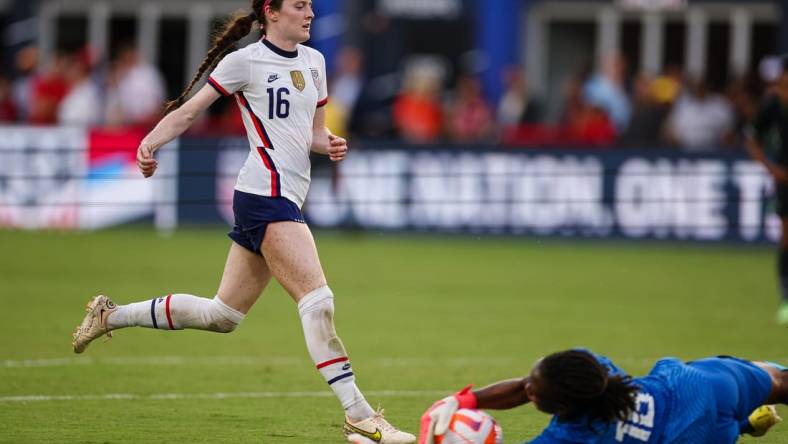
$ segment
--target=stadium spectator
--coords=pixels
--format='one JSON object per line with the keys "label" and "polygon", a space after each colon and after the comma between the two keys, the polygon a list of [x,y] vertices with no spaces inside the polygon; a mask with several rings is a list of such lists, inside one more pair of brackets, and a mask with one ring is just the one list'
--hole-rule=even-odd
{"label": "stadium spectator", "polygon": [[0,122],[12,122],[16,120],[17,116],[17,109],[11,97],[11,83],[7,78],[0,76]]}
{"label": "stadium spectator", "polygon": [[538,121],[540,116],[539,105],[529,93],[528,88],[527,78],[524,71],[518,67],[512,67],[505,70],[503,75],[505,88],[504,92],[499,102],[497,110],[497,123],[504,127],[523,124],[524,123],[534,123]]}
{"label": "stadium spectator", "polygon": [[626,64],[622,55],[616,52],[607,55],[603,60],[601,70],[590,79],[583,87],[583,99],[590,105],[604,111],[610,118],[617,132],[621,133],[625,130],[631,117],[631,105],[625,89],[625,78]]}
{"label": "stadium spectator", "polygon": [[99,89],[90,77],[90,70],[92,62],[89,48],[84,48],[71,59],[65,70],[65,79],[69,86],[69,91],[60,105],[58,112],[58,122],[63,125],[82,126],[99,125],[102,121],[102,103]]}
{"label": "stadium spectator", "polygon": [[575,125],[575,122],[579,121],[581,117],[585,112],[587,105],[582,94],[582,86],[585,81],[584,73],[580,74],[570,79],[563,85],[562,92],[562,99],[560,125],[566,127],[571,127]]}
{"label": "stadium spectator", "polygon": [[165,98],[164,82],[160,73],[155,67],[142,61],[138,49],[132,46],[127,45],[122,47],[111,69],[107,94],[107,122],[111,125],[133,125],[148,126],[153,125],[162,112],[161,104]]}
{"label": "stadium spectator", "polygon": [[664,74],[660,75],[653,79],[650,85],[650,94],[654,101],[659,104],[673,104],[680,94],[683,82],[683,73],[681,67],[675,65],[671,65],[665,68]]}
{"label": "stadium spectator", "polygon": [[[665,79],[651,79],[647,73],[640,73],[634,81],[633,112],[630,122],[627,128],[618,140],[619,145],[634,148],[649,148],[663,145],[661,138],[664,123],[670,109],[671,94],[667,90],[672,89]],[[664,86],[654,86],[658,82],[663,83]]]}
{"label": "stadium spectator", "polygon": [[241,110],[236,103],[229,102],[225,107],[223,111],[209,122],[206,122],[210,128],[202,128],[205,130],[214,131],[226,135],[246,135],[246,130],[243,123]]}
{"label": "stadium spectator", "polygon": [[568,142],[577,143],[589,146],[608,146],[614,143],[616,135],[616,130],[614,124],[606,112],[601,107],[585,104],[577,118],[568,129]]}
{"label": "stadium spectator", "polygon": [[667,119],[666,126],[666,136],[668,140],[678,145],[684,150],[690,152],[697,152],[714,150],[732,141],[732,134],[734,122],[733,108],[724,96],[710,92],[704,81],[700,80],[690,80],[686,86],[684,91],[674,105]]}
{"label": "stadium spectator", "polygon": [[588,103],[584,98],[583,91],[584,75],[582,74],[568,81],[564,90],[564,101],[559,143],[603,146],[614,143],[616,131],[613,122],[603,108]]}
{"label": "stadium spectator", "polygon": [[405,81],[401,93],[395,100],[393,108],[393,115],[394,125],[400,136],[408,142],[425,143],[434,142],[442,135],[444,119],[440,103],[441,79],[439,72],[428,65],[421,65],[410,68],[405,75]]}
{"label": "stadium spectator", "polygon": [[32,100],[32,86],[35,71],[38,65],[38,49],[34,46],[29,46],[18,51],[14,59],[16,74],[15,78],[12,83],[12,99],[17,111],[17,119],[21,121],[27,121],[30,113],[30,107]]}
{"label": "stadium spectator", "polygon": [[68,65],[71,62],[70,57],[62,53],[56,53],[46,70],[41,74],[33,78],[31,85],[31,94],[28,121],[35,124],[54,124],[57,120],[58,107],[68,92],[69,86],[65,78],[65,72]]}
{"label": "stadium spectator", "polygon": [[337,69],[331,81],[332,91],[331,99],[326,108],[327,125],[338,135],[344,137],[348,134],[350,120],[354,112],[358,100],[363,88],[363,78],[362,74],[363,60],[360,50],[354,47],[345,47],[340,50],[336,63]]}
{"label": "stadium spectator", "polygon": [[446,129],[451,140],[460,143],[487,142],[492,140],[495,128],[492,111],[482,95],[480,81],[475,77],[466,75],[459,78],[454,96],[446,106],[445,113],[447,120]]}
{"label": "stadium spectator", "polygon": [[732,106],[734,111],[734,125],[733,129],[736,144],[741,145],[744,140],[746,129],[756,116],[758,108],[758,102],[753,91],[752,82],[749,77],[742,77],[734,80],[726,87],[725,94]]}

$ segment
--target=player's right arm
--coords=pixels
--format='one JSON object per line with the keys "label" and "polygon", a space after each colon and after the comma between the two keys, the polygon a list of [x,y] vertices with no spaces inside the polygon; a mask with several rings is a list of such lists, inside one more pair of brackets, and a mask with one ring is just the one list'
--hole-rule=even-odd
{"label": "player's right arm", "polygon": [[764,166],[768,172],[774,179],[776,182],[783,183],[788,183],[788,171],[784,168],[771,161],[766,155],[761,143],[754,137],[748,137],[746,143],[748,152],[752,158]]}
{"label": "player's right arm", "polygon": [[476,398],[477,408],[484,409],[494,409],[498,410],[505,409],[510,409],[528,403],[529,399],[526,390],[528,377],[501,381],[473,392]]}
{"label": "player's right arm", "polygon": [[214,88],[206,84],[190,99],[180,107],[163,118],[156,126],[142,141],[137,152],[137,165],[144,177],[149,177],[153,175],[158,165],[153,155],[159,148],[179,136],[188,129],[201,114],[215,101],[221,96]]}
{"label": "player's right arm", "polygon": [[749,153],[752,158],[763,165],[776,182],[783,183],[788,183],[788,170],[772,161],[766,154],[763,145],[764,135],[768,130],[773,121],[774,112],[773,107],[776,102],[772,100],[769,100],[762,105],[747,132],[746,139],[746,146]]}
{"label": "player's right arm", "polygon": [[447,430],[454,414],[457,410],[465,408],[476,409],[510,409],[529,402],[526,388],[528,377],[501,381],[475,391],[471,391],[471,385],[453,395],[447,397],[434,403],[421,417],[419,444],[433,444],[435,436],[443,435]]}

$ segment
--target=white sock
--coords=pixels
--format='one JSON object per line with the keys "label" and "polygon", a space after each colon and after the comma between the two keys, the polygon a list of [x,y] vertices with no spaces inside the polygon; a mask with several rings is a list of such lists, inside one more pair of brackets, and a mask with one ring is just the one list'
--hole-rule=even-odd
{"label": "white sock", "polygon": [[336,334],[333,319],[334,309],[332,292],[328,286],[323,286],[305,295],[298,304],[298,308],[309,353],[318,370],[334,392],[348,416],[356,421],[368,418],[375,412],[367,402],[355,383],[355,378],[343,344]]}
{"label": "white sock", "polygon": [[117,310],[110,314],[107,319],[107,324],[110,330],[128,327],[137,326],[169,330],[179,330],[185,328],[207,330],[226,333],[233,331],[244,318],[244,314],[224,304],[217,296],[212,299],[204,298],[186,294],[173,294],[151,300],[119,306]]}

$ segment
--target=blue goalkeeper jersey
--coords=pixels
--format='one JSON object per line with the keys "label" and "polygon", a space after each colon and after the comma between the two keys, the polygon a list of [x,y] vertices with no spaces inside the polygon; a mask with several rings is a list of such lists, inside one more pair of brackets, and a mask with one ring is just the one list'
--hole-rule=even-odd
{"label": "blue goalkeeper jersey", "polygon": [[[599,421],[589,424],[585,418],[569,422],[561,422],[554,417],[542,434],[529,442],[535,444],[577,444],[581,443],[602,444],[648,444],[686,443],[699,444],[715,442],[714,432],[716,412],[715,394],[702,372],[674,358],[666,358],[658,361],[647,376],[632,379],[639,390],[636,399],[636,409],[627,420],[610,423]],[[609,370],[610,375],[627,375],[607,357],[594,354],[598,361]]]}

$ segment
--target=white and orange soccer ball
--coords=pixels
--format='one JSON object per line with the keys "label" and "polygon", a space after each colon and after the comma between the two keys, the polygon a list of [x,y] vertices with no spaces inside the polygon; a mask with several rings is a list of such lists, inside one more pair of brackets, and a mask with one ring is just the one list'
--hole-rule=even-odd
{"label": "white and orange soccer ball", "polygon": [[496,422],[493,417],[483,411],[472,409],[459,409],[454,414],[449,424],[449,428],[445,434],[435,437],[435,444],[502,444],[503,438],[501,427]]}

